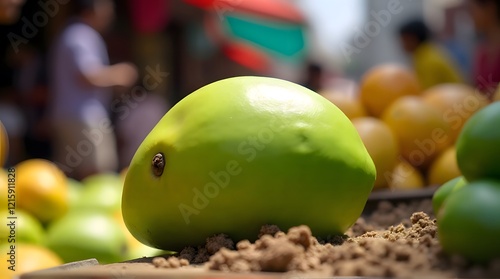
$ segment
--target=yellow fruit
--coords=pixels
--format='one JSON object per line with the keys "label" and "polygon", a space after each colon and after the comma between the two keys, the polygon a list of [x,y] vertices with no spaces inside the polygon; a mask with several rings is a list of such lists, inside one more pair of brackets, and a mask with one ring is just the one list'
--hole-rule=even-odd
{"label": "yellow fruit", "polygon": [[458,167],[456,156],[456,150],[454,146],[451,146],[441,153],[431,165],[429,169],[428,175],[428,179],[429,185],[440,185],[454,178],[462,175]]}
{"label": "yellow fruit", "polygon": [[120,209],[113,214],[114,219],[119,223],[120,227],[124,233],[126,238],[128,254],[124,260],[129,260],[144,257],[149,257],[156,256],[168,253],[170,252],[165,251],[151,247],[145,245],[138,241],[130,232],[127,228],[123,219],[122,213]]}
{"label": "yellow fruit", "polygon": [[419,170],[415,168],[410,164],[404,160],[400,160],[400,162],[396,166],[393,171],[392,175],[388,178],[389,182],[389,188],[395,190],[404,190],[419,189],[424,187],[424,180],[422,175]]}
{"label": "yellow fruit", "polygon": [[362,103],[369,113],[374,116],[379,117],[388,106],[394,101],[403,96],[412,95],[418,95],[421,89],[417,79],[414,73],[403,67],[395,64],[384,64],[370,69],[362,78],[360,86],[360,95]]}
{"label": "yellow fruit", "polygon": [[435,108],[439,111],[442,117],[450,126],[450,130],[449,134],[452,140],[455,141],[463,126],[463,125],[470,116],[477,111],[488,104],[488,100],[482,95],[476,93],[475,89],[467,85],[461,84],[443,84],[434,86],[423,92],[422,97],[423,101]]}
{"label": "yellow fruit", "polygon": [[128,171],[128,167],[123,168],[120,172],[119,175],[122,181],[124,181]]}
{"label": "yellow fruit", "polygon": [[[63,262],[60,257],[50,250],[42,246],[25,243],[16,243],[14,252],[10,248],[11,243],[0,246],[0,278],[13,278],[13,276],[28,272],[30,272],[53,267],[63,264]],[[9,268],[11,265],[10,261],[14,256],[15,271]]]}
{"label": "yellow fruit", "polygon": [[450,145],[451,140],[447,133],[450,129],[448,124],[442,118],[439,112],[431,106],[425,103],[420,97],[414,96],[405,96],[392,103],[383,114],[382,118],[395,133],[398,139],[400,146],[400,153],[406,160],[414,166],[420,168],[426,168],[433,159],[441,152]]}
{"label": "yellow fruit", "polygon": [[63,172],[54,164],[46,160],[40,159],[30,159],[19,163],[16,167],[16,179],[17,206],[26,210],[43,222],[46,223],[58,218],[65,214],[68,208],[68,190],[67,179]]}
{"label": "yellow fruit", "polygon": [[1,121],[0,122],[0,167],[3,167],[7,159],[9,147],[8,136],[4,126],[3,125]]}
{"label": "yellow fruit", "polygon": [[362,117],[352,120],[353,124],[357,130],[367,150],[375,164],[377,175],[377,177],[373,188],[383,188],[388,186],[388,184],[384,174],[392,172],[397,162],[397,158],[399,153],[399,146],[395,135],[391,129],[382,121],[373,117]]}
{"label": "yellow fruit", "polygon": [[0,209],[7,209],[8,205],[7,205],[8,185],[8,178],[7,173],[4,169],[0,168]]}
{"label": "yellow fruit", "polygon": [[355,118],[362,117],[368,115],[360,100],[356,96],[350,95],[346,93],[334,91],[323,91],[319,94],[321,95],[330,101],[334,104],[351,120]]}

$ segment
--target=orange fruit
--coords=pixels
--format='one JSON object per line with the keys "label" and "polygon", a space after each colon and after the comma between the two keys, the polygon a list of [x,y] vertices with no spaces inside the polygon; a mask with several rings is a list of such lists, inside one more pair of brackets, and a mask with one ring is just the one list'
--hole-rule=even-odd
{"label": "orange fruit", "polygon": [[423,101],[435,108],[439,111],[443,119],[449,124],[451,129],[449,134],[453,141],[455,141],[463,126],[463,125],[470,116],[477,111],[488,104],[488,100],[482,95],[476,93],[475,89],[470,86],[462,84],[453,84],[443,84],[434,86],[423,92],[422,97]]}
{"label": "orange fruit", "polygon": [[371,117],[360,117],[362,118],[357,118],[352,121],[354,126],[357,130],[363,142],[375,165],[377,173],[377,177],[374,184],[374,189],[388,187],[387,180],[386,181],[384,174],[392,172],[397,162],[397,158],[399,153],[399,147],[396,136],[387,124],[377,118]]}
{"label": "orange fruit", "polygon": [[350,119],[366,116],[367,113],[360,100],[354,95],[336,91],[330,90],[326,90],[324,91],[320,91],[319,93],[334,104]]}
{"label": "orange fruit", "polygon": [[2,193],[0,196],[0,209],[4,209],[7,208],[7,200],[8,190],[7,186],[8,182],[7,177],[7,171],[1,168],[0,169],[0,193]]}
{"label": "orange fruit", "polygon": [[58,218],[65,214],[69,206],[68,197],[68,190],[67,179],[63,172],[53,163],[43,159],[30,159],[19,163],[16,167],[16,178],[17,206],[29,212],[44,223],[46,223]]}
{"label": "orange fruit", "polygon": [[421,90],[417,77],[414,73],[402,66],[394,64],[385,64],[376,66],[365,73],[361,80],[360,89],[360,94],[361,102],[370,114],[374,116],[379,117],[388,106],[394,101],[403,96],[410,95],[418,95]]}
{"label": "orange fruit", "polygon": [[[5,244],[0,247],[0,278],[13,278],[13,276],[25,273],[54,267],[63,264],[63,262],[59,256],[47,248],[39,245],[24,243],[16,243],[15,248],[15,252],[12,252],[10,244]],[[15,270],[9,269],[11,256],[10,254],[15,254]]]}
{"label": "orange fruit", "polygon": [[423,177],[420,171],[414,167],[409,163],[403,159],[401,159],[394,169],[391,175],[387,177],[388,182],[389,184],[389,188],[395,190],[404,190],[419,189],[425,186]]}
{"label": "orange fruit", "polygon": [[8,200],[7,202],[8,196],[7,198],[8,192],[8,178],[7,173],[4,169],[0,168],[0,209],[7,209],[8,207]]}
{"label": "orange fruit", "polygon": [[1,121],[0,122],[0,167],[4,166],[5,163],[7,159],[9,147],[9,145],[7,133]]}
{"label": "orange fruit", "polygon": [[450,129],[448,123],[445,122],[438,111],[423,101],[422,98],[415,96],[406,96],[400,98],[390,105],[384,113],[382,118],[395,133],[398,139],[400,146],[400,153],[406,160],[414,166],[420,168],[426,168],[434,159],[437,155],[450,145],[451,140],[448,134]]}
{"label": "orange fruit", "polygon": [[428,176],[428,185],[441,185],[450,180],[454,178],[462,175],[458,167],[456,156],[456,150],[454,146],[450,146],[437,157],[431,165],[429,169]]}

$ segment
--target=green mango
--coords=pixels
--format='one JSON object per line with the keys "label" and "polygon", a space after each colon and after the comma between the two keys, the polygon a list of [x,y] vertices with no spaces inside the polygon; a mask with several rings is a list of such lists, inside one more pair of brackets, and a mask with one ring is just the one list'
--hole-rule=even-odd
{"label": "green mango", "polygon": [[83,186],[80,192],[78,200],[74,203],[73,208],[75,210],[84,210],[95,209],[112,214],[120,210],[123,182],[119,175],[116,173],[101,173],[92,175],[81,181]]}
{"label": "green mango", "polygon": [[91,258],[95,258],[101,263],[113,263],[122,261],[126,259],[128,254],[126,237],[118,222],[110,215],[100,210],[89,210],[72,211],[52,223],[48,228],[46,242],[46,246],[56,253],[66,262],[70,262],[83,260]]}
{"label": "green mango", "polygon": [[267,77],[236,77],[218,81],[205,86],[187,96],[167,112],[141,144],[132,160],[125,180],[122,198],[122,212],[127,229],[142,243],[160,249],[177,251],[186,246],[203,244],[208,236],[218,233],[226,233],[236,241],[243,239],[255,240],[263,224],[276,224],[283,230],[302,224],[309,226],[315,235],[324,236],[344,233],[360,216],[374,184],[376,173],[375,166],[358,133],[350,121],[336,106],[320,95],[292,82]]}
{"label": "green mango", "polygon": [[0,228],[0,244],[7,244],[28,243],[40,245],[44,243],[46,234],[41,222],[28,212],[21,209],[16,209],[12,211],[6,209],[0,211],[0,217],[4,223]]}
{"label": "green mango", "polygon": [[498,158],[500,158],[500,129],[496,128],[500,122],[500,102],[494,102],[474,113],[465,123],[460,133],[456,143],[457,157],[457,163],[460,170],[464,177],[470,182],[477,180],[481,180],[489,178],[500,180],[500,164],[498,164]]}
{"label": "green mango", "polygon": [[493,259],[500,257],[500,241],[497,240],[500,235],[500,180],[490,179],[484,179],[471,182],[460,188],[451,192],[445,203],[443,204],[437,219],[438,233],[439,241],[442,246],[444,251],[450,254],[459,254],[474,262],[482,263],[486,263]]}
{"label": "green mango", "polygon": [[439,187],[433,195],[432,201],[433,211],[436,217],[437,216],[438,216],[443,204],[450,195],[450,194],[459,189],[467,184],[467,183],[466,179],[462,176],[461,176],[454,178],[446,182]]}

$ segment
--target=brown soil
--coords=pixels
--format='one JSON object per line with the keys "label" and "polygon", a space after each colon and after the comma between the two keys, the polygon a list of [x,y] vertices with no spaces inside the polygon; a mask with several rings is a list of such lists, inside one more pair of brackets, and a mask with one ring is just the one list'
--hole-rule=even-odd
{"label": "brown soil", "polygon": [[426,200],[407,204],[393,205],[387,202],[380,203],[377,210],[369,216],[360,219],[342,236],[336,236],[321,240],[313,237],[308,226],[300,226],[289,229],[285,234],[277,226],[267,225],[262,227],[258,240],[254,244],[245,239],[235,244],[228,236],[221,234],[208,238],[205,246],[185,248],[177,257],[164,258],[158,257],[152,261],[157,268],[176,268],[189,265],[200,265],[203,269],[231,272],[267,272],[316,273],[326,276],[408,277],[475,277],[500,277],[500,259],[494,260],[483,266],[475,265],[458,256],[447,255],[442,251],[437,238],[437,226],[432,214],[431,200]]}

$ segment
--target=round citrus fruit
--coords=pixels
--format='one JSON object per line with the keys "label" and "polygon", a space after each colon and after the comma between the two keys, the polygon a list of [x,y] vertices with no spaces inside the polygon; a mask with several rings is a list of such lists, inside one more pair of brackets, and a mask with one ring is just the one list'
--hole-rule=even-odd
{"label": "round citrus fruit", "polygon": [[114,219],[112,215],[96,210],[74,210],[52,223],[48,228],[46,245],[55,252],[66,262],[78,261],[90,258],[95,258],[101,263],[110,263],[123,261],[127,254],[127,247],[125,235],[121,229],[119,223]]}
{"label": "round citrus fruit", "polygon": [[438,216],[442,205],[452,192],[453,192],[459,189],[467,184],[467,182],[463,176],[459,176],[452,179],[446,182],[440,186],[439,187],[434,194],[432,200],[433,209],[435,216]]}
{"label": "round citrus fruit", "polygon": [[419,168],[423,168],[427,167],[429,163],[433,161],[436,156],[450,145],[451,140],[447,133],[449,132],[449,126],[442,118],[438,111],[429,105],[422,101],[421,97],[413,96],[404,96],[392,103],[383,114],[382,118],[385,122],[395,133],[398,139],[400,146],[400,153],[406,160],[414,166]]}
{"label": "round citrus fruit", "polygon": [[450,146],[437,157],[432,163],[428,171],[428,185],[440,185],[456,177],[461,176],[461,173],[458,167],[456,159],[456,150],[454,146]]}
{"label": "round citrus fruit", "polygon": [[320,94],[321,95],[330,101],[334,104],[350,119],[366,116],[367,113],[360,100],[354,95],[336,91],[321,91]]}
{"label": "round citrus fruit", "polygon": [[363,104],[370,114],[377,117],[381,116],[384,110],[394,101],[403,96],[420,94],[420,86],[416,76],[414,73],[402,66],[394,64],[383,64],[375,67],[366,72],[362,78],[360,86],[360,96]]}
{"label": "round citrus fruit", "polygon": [[500,165],[498,161],[500,157],[500,129],[497,128],[500,122],[500,102],[494,102],[474,114],[465,124],[460,134],[456,144],[457,152],[457,159],[458,165],[465,178],[469,181],[485,178],[493,178],[500,179]]}
{"label": "round citrus fruit", "polygon": [[354,126],[341,110],[320,95],[304,87],[284,80],[262,77],[235,77],[212,83],[190,94],[167,112],[141,144],[131,162],[123,188],[122,211],[126,225],[133,235],[143,243],[165,250],[178,250],[185,246],[205,243],[206,237],[218,233],[228,233],[234,240],[255,239],[260,227],[267,223],[275,224],[284,230],[300,224],[308,225],[315,234],[319,236],[345,232],[359,217],[372,190],[376,174],[375,166]]}
{"label": "round citrus fruit", "polygon": [[437,109],[440,113],[442,117],[450,126],[450,132],[449,134],[453,141],[455,141],[463,126],[463,125],[470,116],[477,111],[488,104],[488,100],[483,96],[479,94],[470,86],[463,84],[440,84],[432,87],[423,92],[422,97],[423,101]]}
{"label": "round citrus fruit", "polygon": [[437,222],[439,234],[438,233],[439,240],[444,250],[451,254],[459,254],[473,261],[482,262],[486,262],[494,258],[500,257],[500,241],[497,240],[500,233],[500,181],[496,180],[479,180],[471,182],[465,186],[451,193],[442,206]]}
{"label": "round citrus fruit", "polygon": [[0,243],[22,243],[43,244],[45,237],[45,231],[40,221],[30,214],[20,209],[16,209],[15,212],[5,209],[0,212],[0,219],[6,221],[6,225],[0,226]]}
{"label": "round citrus fruit", "polygon": [[11,249],[11,244],[5,244],[0,247],[1,254],[0,255],[0,278],[17,278],[14,276],[26,273],[54,267],[61,265],[63,262],[59,256],[47,248],[39,245],[24,243],[19,243],[15,245],[15,250]]}
{"label": "round citrus fruit", "polygon": [[67,179],[63,172],[54,164],[49,161],[42,159],[29,159],[20,163],[15,167],[16,171],[16,180],[17,206],[27,211],[44,223],[49,222],[64,215],[68,208],[68,192]]}
{"label": "round citrus fruit", "polygon": [[376,118],[370,117],[363,117],[355,119],[352,121],[359,134],[375,165],[377,173],[377,177],[375,181],[374,188],[383,188],[388,186],[388,184],[384,174],[392,172],[397,162],[399,151],[398,143],[396,137],[390,128],[382,121]]}
{"label": "round citrus fruit", "polygon": [[9,149],[9,145],[7,133],[1,121],[0,122],[0,167],[3,167],[7,159]]}
{"label": "round citrus fruit", "polygon": [[401,158],[391,174],[385,176],[389,184],[389,188],[395,190],[406,190],[419,189],[425,186],[423,177],[420,171],[404,160]]}

